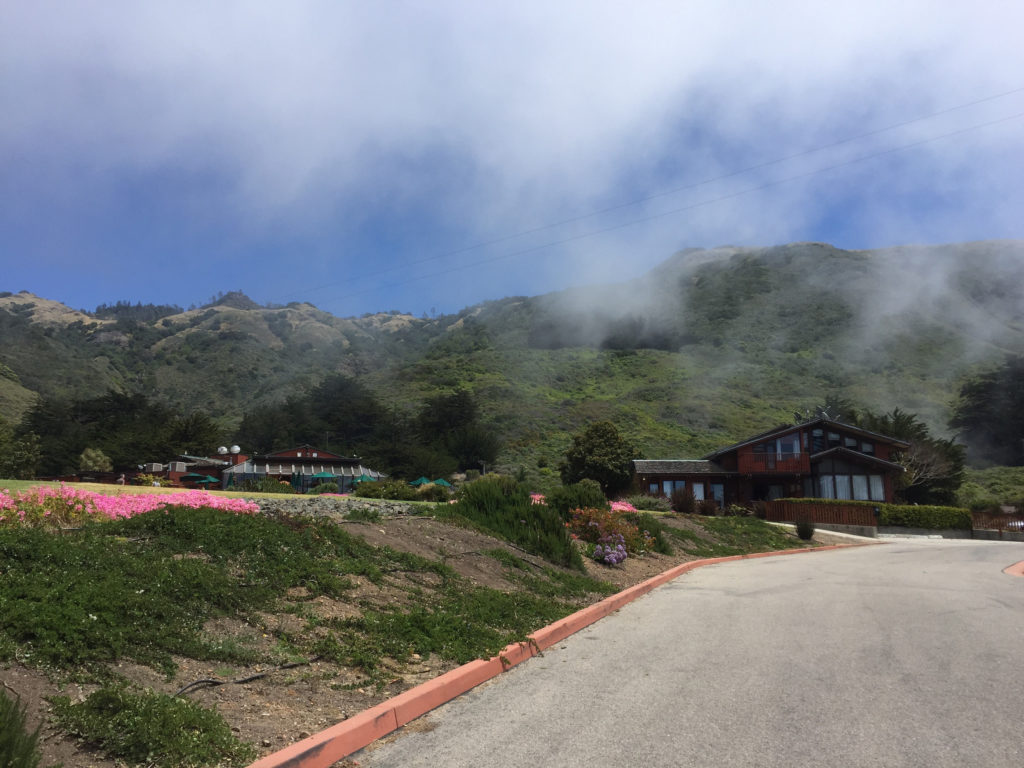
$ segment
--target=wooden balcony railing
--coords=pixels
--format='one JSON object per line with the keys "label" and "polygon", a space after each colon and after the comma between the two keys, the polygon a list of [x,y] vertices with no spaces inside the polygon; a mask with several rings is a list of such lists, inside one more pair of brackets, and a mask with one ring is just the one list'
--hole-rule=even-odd
{"label": "wooden balcony railing", "polygon": [[793,453],[752,453],[739,455],[738,468],[741,473],[769,473],[773,472],[794,473],[809,473],[810,469],[809,458],[807,454]]}

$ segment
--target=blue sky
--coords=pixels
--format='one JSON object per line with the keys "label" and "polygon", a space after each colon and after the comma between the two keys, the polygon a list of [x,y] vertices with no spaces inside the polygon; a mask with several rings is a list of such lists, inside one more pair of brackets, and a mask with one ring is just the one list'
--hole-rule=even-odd
{"label": "blue sky", "polygon": [[122,300],[189,305],[238,288],[259,302],[309,301],[339,316],[378,311],[451,312],[481,301],[637,276],[682,248],[822,241],[848,248],[1024,237],[1024,48],[1024,5],[1018,2],[774,2],[699,1],[396,2],[51,2],[34,0],[0,7],[0,290],[25,290],[84,309]]}

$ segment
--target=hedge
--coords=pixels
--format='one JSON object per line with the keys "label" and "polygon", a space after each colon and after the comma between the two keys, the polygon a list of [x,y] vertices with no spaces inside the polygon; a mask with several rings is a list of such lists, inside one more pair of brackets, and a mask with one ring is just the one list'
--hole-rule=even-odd
{"label": "hedge", "polygon": [[779,500],[789,503],[872,507],[879,509],[878,525],[940,530],[945,529],[963,529],[970,530],[972,526],[972,516],[968,509],[956,507],[925,505],[902,505],[865,501],[826,499],[788,498]]}

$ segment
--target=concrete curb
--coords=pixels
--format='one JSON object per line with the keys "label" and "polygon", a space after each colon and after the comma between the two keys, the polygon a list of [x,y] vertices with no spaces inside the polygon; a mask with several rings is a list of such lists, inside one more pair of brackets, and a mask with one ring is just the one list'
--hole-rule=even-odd
{"label": "concrete curb", "polygon": [[1024,577],[1024,561],[1022,561],[1003,569],[1003,573],[1016,576]]}
{"label": "concrete curb", "polygon": [[248,768],[326,768],[420,716],[510,669],[658,587],[696,568],[725,562],[783,555],[810,553],[864,546],[868,544],[843,544],[804,549],[775,551],[700,560],[684,563],[579,611],[529,635],[527,641],[511,644],[492,659],[473,661],[409,690],[256,762]]}

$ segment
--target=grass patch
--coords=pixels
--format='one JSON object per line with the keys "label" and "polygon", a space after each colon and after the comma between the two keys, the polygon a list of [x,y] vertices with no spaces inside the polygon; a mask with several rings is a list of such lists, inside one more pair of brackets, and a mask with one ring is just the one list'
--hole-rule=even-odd
{"label": "grass patch", "polygon": [[691,518],[715,538],[717,542],[707,542],[692,534],[691,544],[682,546],[688,553],[703,557],[720,557],[759,552],[790,549],[803,545],[787,533],[756,518],[748,517],[695,517]]}
{"label": "grass patch", "polygon": [[89,525],[79,531],[58,535],[39,529],[19,528],[0,531],[0,651],[8,657],[16,650],[19,660],[32,665],[62,668],[96,665],[128,658],[173,673],[172,654],[232,663],[250,663],[258,659],[240,643],[211,641],[201,634],[205,621],[222,616],[246,616],[252,611],[276,606],[280,594],[299,586],[311,597],[322,594],[338,598],[352,587],[349,575],[362,575],[377,583],[396,570],[432,571],[448,577],[451,572],[442,565],[410,554],[375,548],[326,521],[271,520],[260,516],[234,515],[210,509],[167,508],[121,521]]}
{"label": "grass patch", "polygon": [[103,749],[109,755],[135,763],[170,768],[180,766],[228,766],[245,765],[256,757],[256,750],[235,738],[226,722],[216,713],[189,701],[151,692],[133,692],[123,685],[104,686],[80,703],[73,703],[65,696],[55,697],[52,701],[55,718],[64,729]]}

